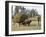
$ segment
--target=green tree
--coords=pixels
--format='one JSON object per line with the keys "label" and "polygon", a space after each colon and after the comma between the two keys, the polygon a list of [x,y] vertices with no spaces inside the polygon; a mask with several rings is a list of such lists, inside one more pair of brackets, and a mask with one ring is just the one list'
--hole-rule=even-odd
{"label": "green tree", "polygon": [[33,8],[29,14],[31,17],[39,15],[38,14],[38,12],[34,9]]}
{"label": "green tree", "polygon": [[23,21],[28,18],[28,16],[24,14],[20,13],[17,13],[14,17],[13,22],[16,23],[22,21]]}

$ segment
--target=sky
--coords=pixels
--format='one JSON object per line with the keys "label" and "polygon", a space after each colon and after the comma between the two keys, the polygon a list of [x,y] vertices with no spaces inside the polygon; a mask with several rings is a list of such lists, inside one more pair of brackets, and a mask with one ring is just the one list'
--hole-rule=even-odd
{"label": "sky", "polygon": [[25,8],[30,10],[35,9],[37,9],[35,10],[39,13],[37,14],[41,14],[42,10],[41,11],[42,7],[32,6],[27,7],[27,5]]}

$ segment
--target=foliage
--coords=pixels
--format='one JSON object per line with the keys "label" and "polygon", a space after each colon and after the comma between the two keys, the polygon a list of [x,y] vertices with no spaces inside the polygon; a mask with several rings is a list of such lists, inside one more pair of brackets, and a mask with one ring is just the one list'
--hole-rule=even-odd
{"label": "foliage", "polygon": [[24,21],[24,20],[28,18],[27,15],[21,13],[17,13],[14,17],[13,21],[16,22]]}
{"label": "foliage", "polygon": [[37,11],[33,9],[32,9],[30,13],[29,12],[29,16],[32,16],[30,17],[34,16],[38,16],[39,15]]}

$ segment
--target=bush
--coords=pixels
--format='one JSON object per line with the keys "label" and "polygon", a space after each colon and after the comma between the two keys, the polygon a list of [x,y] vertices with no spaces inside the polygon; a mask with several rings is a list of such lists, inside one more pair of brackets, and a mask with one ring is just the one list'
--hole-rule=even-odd
{"label": "bush", "polygon": [[28,18],[28,16],[24,14],[20,13],[17,13],[14,17],[13,22],[15,23],[19,23],[17,22],[23,21]]}

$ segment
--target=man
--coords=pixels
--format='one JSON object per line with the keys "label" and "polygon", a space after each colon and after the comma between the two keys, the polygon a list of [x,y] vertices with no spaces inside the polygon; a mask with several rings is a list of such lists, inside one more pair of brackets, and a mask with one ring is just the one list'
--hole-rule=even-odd
{"label": "man", "polygon": [[38,18],[38,24],[39,26],[40,17],[39,15]]}

